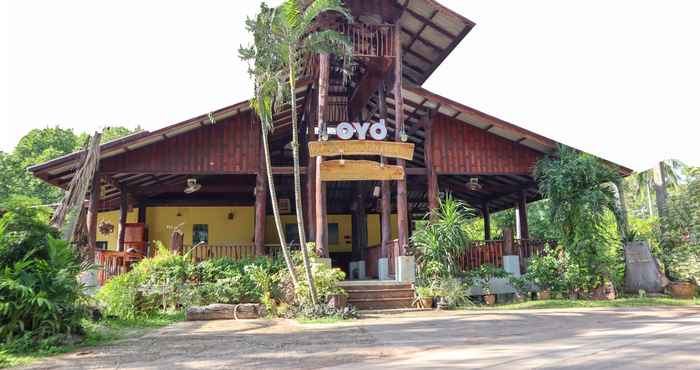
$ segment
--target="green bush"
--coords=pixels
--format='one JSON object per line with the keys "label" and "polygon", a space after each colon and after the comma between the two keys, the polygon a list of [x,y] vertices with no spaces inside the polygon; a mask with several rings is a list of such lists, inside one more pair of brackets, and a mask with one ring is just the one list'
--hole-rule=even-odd
{"label": "green bush", "polygon": [[[0,340],[8,342],[16,337],[27,336],[37,340],[60,334],[72,334],[82,332],[81,321],[86,315],[85,298],[82,293],[82,287],[76,278],[81,269],[78,257],[71,245],[64,241],[48,236],[45,242],[40,238],[32,239],[31,243],[40,243],[18,260],[12,263],[2,265],[0,272]],[[28,239],[23,243],[28,243]]]}
{"label": "green bush", "polygon": [[538,256],[533,256],[528,265],[524,279],[535,284],[541,289],[550,290],[558,292],[564,289],[564,278],[562,272],[564,268],[560,255],[561,250],[547,246],[542,254]]}
{"label": "green bush", "polygon": [[9,266],[24,258],[28,253],[32,252],[35,258],[47,259],[48,255],[48,241],[50,237],[59,238],[59,232],[48,224],[49,214],[46,208],[39,207],[37,202],[27,198],[16,197],[6,204],[7,211],[0,219],[0,267]]}
{"label": "green bush", "polygon": [[[338,284],[345,279],[345,273],[341,270],[337,268],[332,268],[322,263],[312,263],[312,273],[319,304],[323,304],[329,300],[332,295],[345,295],[346,293]],[[299,279],[297,288],[293,288],[291,278],[287,269],[280,269],[277,277],[278,285],[281,291],[281,299],[290,304],[306,306],[310,306],[311,302],[309,289],[307,279]],[[305,270],[301,251],[292,251],[292,259],[296,269],[300,275],[305,274]],[[308,254],[313,255],[314,252],[310,249]]]}
{"label": "green bush", "polygon": [[263,290],[257,285],[253,275],[247,272],[247,267],[256,266],[270,275],[275,275],[280,268],[280,264],[263,257],[255,259],[246,259],[235,261],[228,258],[222,258],[193,263],[187,254],[183,256],[174,254],[160,245],[155,257],[142,260],[129,272],[110,279],[98,292],[97,299],[104,305],[106,314],[124,319],[132,319],[148,316],[163,310],[170,311],[183,309],[193,305],[205,305],[213,303],[238,303],[261,302],[263,298]]}

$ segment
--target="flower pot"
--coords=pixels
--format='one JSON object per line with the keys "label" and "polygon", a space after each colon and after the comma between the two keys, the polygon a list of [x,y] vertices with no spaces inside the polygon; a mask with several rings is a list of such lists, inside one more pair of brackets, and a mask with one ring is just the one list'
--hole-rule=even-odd
{"label": "flower pot", "polygon": [[488,305],[494,305],[496,302],[496,295],[494,294],[488,294],[483,296],[485,304]]}
{"label": "flower pot", "polygon": [[425,308],[429,309],[433,307],[433,297],[421,297],[418,302],[420,308]]}
{"label": "flower pot", "polygon": [[590,299],[593,300],[614,300],[616,297],[616,293],[614,285],[610,282],[606,282],[591,290]]}
{"label": "flower pot", "polygon": [[547,300],[551,299],[551,291],[548,289],[544,289],[546,290],[542,290],[537,293],[538,300]]}
{"label": "flower pot", "polygon": [[523,294],[519,293],[515,293],[514,297],[514,301],[518,303],[522,303],[526,301],[526,296]]}
{"label": "flower pot", "polygon": [[328,304],[330,306],[337,309],[342,309],[346,307],[347,306],[347,302],[348,300],[346,296],[341,294],[338,294],[330,296]]}
{"label": "flower pot", "polygon": [[696,287],[694,283],[688,282],[670,282],[669,289],[671,294],[673,298],[680,299],[692,299],[695,295]]}

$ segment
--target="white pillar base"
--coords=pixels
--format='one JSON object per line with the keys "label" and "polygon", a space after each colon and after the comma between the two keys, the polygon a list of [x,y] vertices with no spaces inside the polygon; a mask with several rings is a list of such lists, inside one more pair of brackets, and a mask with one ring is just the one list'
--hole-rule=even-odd
{"label": "white pillar base", "polygon": [[349,266],[350,276],[350,280],[362,280],[366,278],[366,276],[365,261],[361,260],[362,261],[358,261],[350,262]]}
{"label": "white pillar base", "polygon": [[389,273],[389,259],[387,258],[382,258],[378,259],[378,276],[379,280],[390,280]]}
{"label": "white pillar base", "polygon": [[397,264],[396,269],[396,280],[400,282],[411,283],[415,282],[415,269],[416,269],[414,256],[397,256],[396,261]]}
{"label": "white pillar base", "polygon": [[97,271],[93,268],[79,274],[78,279],[84,286],[83,290],[86,295],[90,296],[94,296],[99,288],[98,284]]}
{"label": "white pillar base", "polygon": [[505,271],[511,274],[516,277],[520,277],[521,276],[519,256],[515,255],[507,255],[503,257],[503,267]]}

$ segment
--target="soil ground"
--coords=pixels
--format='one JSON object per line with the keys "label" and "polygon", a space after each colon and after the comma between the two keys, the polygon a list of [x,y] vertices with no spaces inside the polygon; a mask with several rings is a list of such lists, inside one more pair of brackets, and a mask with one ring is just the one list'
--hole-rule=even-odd
{"label": "soil ground", "polygon": [[496,369],[700,369],[700,307],[672,308],[655,308],[560,309],[546,310],[418,312],[373,317],[331,324],[301,324],[285,320],[181,322],[140,337],[119,342],[112,345],[46,359],[24,368],[32,369],[299,369],[331,368],[336,369],[384,369],[453,368]]}

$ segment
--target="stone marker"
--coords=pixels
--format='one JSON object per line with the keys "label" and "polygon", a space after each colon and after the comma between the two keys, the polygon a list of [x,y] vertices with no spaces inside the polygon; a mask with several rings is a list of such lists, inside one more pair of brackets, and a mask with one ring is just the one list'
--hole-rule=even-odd
{"label": "stone marker", "polygon": [[662,293],[669,282],[667,278],[660,272],[659,266],[657,261],[652,255],[646,242],[637,241],[626,244],[624,248],[625,252],[625,279],[624,288],[625,292],[635,294],[642,290],[648,293]]}
{"label": "stone marker", "polygon": [[259,304],[246,303],[244,304],[211,304],[207,306],[195,306],[188,308],[186,315],[187,321],[210,320],[233,319],[255,319],[266,316],[265,307]]}

